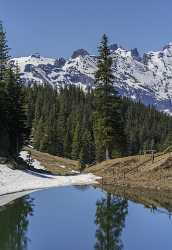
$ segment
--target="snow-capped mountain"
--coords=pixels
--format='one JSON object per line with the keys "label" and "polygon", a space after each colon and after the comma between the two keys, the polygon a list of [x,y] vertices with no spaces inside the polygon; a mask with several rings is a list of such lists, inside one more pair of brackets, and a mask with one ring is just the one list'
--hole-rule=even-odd
{"label": "snow-capped mountain", "polygon": [[[153,104],[158,109],[172,114],[172,43],[167,44],[161,51],[145,53],[142,58],[136,49],[128,50],[119,47],[115,44],[110,46],[111,51],[111,55],[113,59],[113,70],[115,78],[114,84],[121,95],[124,95],[140,101],[146,104]],[[27,84],[35,82],[38,84],[48,83],[54,85],[74,84],[83,86],[85,89],[89,86],[94,86],[94,74],[96,70],[97,58],[95,55],[90,55],[85,49],[81,49],[74,52],[72,56],[67,61],[63,58],[54,59],[41,57],[39,54],[35,54],[28,57],[13,58],[12,62],[18,65],[24,82]]]}

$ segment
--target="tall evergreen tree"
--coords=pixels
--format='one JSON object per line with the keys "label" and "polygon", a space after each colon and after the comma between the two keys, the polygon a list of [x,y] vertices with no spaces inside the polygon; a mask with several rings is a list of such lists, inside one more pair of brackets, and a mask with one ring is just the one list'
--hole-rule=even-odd
{"label": "tall evergreen tree", "polygon": [[7,156],[9,152],[10,143],[9,139],[8,128],[8,123],[7,116],[8,112],[7,105],[7,95],[5,92],[5,77],[7,68],[8,58],[9,58],[8,51],[9,51],[8,47],[6,43],[6,35],[3,28],[2,22],[0,20],[0,156]]}
{"label": "tall evergreen tree", "polygon": [[8,132],[10,140],[10,155],[14,156],[18,155],[26,139],[27,135],[27,131],[25,121],[26,123],[26,118],[24,108],[24,99],[21,82],[20,83],[20,78],[17,69],[16,73],[10,68],[9,68],[6,75],[5,87],[5,91],[7,100],[7,105],[8,113],[7,117],[8,127]]}
{"label": "tall evergreen tree", "polygon": [[94,122],[96,150],[97,160],[108,159],[111,157],[112,151],[118,150],[119,145],[120,140],[121,142],[121,137],[123,133],[123,129],[122,122],[119,111],[119,98],[115,89],[113,85],[114,79],[112,72],[112,59],[110,55],[110,50],[108,46],[108,39],[106,35],[103,35],[102,40],[99,47],[98,69],[95,75],[95,111],[94,118],[95,122]]}
{"label": "tall evergreen tree", "polygon": [[15,73],[9,63],[9,56],[8,52],[9,52],[8,46],[6,40],[6,34],[3,29],[2,22],[0,22],[0,126],[1,130],[0,135],[0,156],[11,156],[16,157],[22,147],[27,135],[25,123],[24,103],[22,91],[22,87],[20,78],[17,67]]}
{"label": "tall evergreen tree", "polygon": [[9,49],[7,43],[6,36],[6,32],[4,30],[3,25],[1,20],[0,23],[0,81],[2,81],[3,80],[5,75],[5,71],[6,71],[9,58],[10,58],[9,53]]}
{"label": "tall evergreen tree", "polygon": [[81,130],[79,121],[78,121],[75,128],[73,137],[72,150],[71,154],[72,158],[72,159],[76,160],[79,159],[79,155],[81,147]]}
{"label": "tall evergreen tree", "polygon": [[85,164],[90,164],[94,161],[95,157],[95,151],[94,142],[90,131],[86,129],[84,133],[83,134],[82,140],[82,144],[80,152],[80,163],[82,168],[83,168],[87,165]]}
{"label": "tall evergreen tree", "polygon": [[65,136],[64,141],[64,156],[67,158],[71,158],[72,144],[72,133],[71,129],[72,125],[72,116],[69,116],[67,123]]}
{"label": "tall evergreen tree", "polygon": [[7,96],[4,90],[5,84],[6,83],[1,81],[0,84],[0,156],[4,157],[8,156],[9,152],[10,143],[8,131],[8,123],[7,116],[8,112],[7,105]]}

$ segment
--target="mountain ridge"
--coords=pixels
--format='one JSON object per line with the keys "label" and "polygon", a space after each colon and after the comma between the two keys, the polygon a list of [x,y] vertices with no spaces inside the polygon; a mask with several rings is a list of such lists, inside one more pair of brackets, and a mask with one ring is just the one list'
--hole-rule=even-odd
{"label": "mountain ridge", "polygon": [[[163,47],[161,51],[151,51],[141,56],[136,48],[129,50],[123,48],[115,44],[110,44],[110,50],[113,63],[112,68],[114,76],[114,85],[119,93],[120,95],[129,97],[135,100],[140,101],[147,105],[154,105],[158,110],[167,112],[167,113],[172,114],[172,42]],[[70,59],[60,58],[47,58],[43,57],[37,53],[27,57],[11,58],[11,62],[18,65],[24,84],[30,84],[34,83],[41,84],[46,83],[57,86],[63,86],[67,84],[73,84],[81,86],[85,89],[89,86],[94,87],[94,74],[97,68],[97,56],[89,54],[89,52],[84,49],[79,49],[74,51]]]}

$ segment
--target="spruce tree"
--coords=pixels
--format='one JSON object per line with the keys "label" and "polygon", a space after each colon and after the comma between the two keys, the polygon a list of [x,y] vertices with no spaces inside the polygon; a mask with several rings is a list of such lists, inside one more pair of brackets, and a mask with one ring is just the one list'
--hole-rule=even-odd
{"label": "spruce tree", "polygon": [[3,25],[1,20],[0,23],[0,81],[2,81],[3,80],[5,76],[5,72],[7,68],[8,61],[10,57],[9,54],[9,49],[7,43],[6,36],[6,32],[4,30]]}
{"label": "spruce tree", "polygon": [[7,157],[9,155],[9,151],[10,143],[8,131],[9,131],[8,126],[8,122],[7,117],[8,113],[7,104],[7,98],[6,94],[4,90],[5,83],[1,82],[0,83],[0,157]]}
{"label": "spruce tree", "polygon": [[9,60],[10,56],[9,55],[9,50],[6,39],[6,34],[3,28],[2,22],[0,22],[0,131],[0,155],[11,156],[16,157],[19,153],[19,152],[23,145],[27,137],[26,127],[25,120],[24,101],[21,80],[19,75],[19,71],[17,67],[15,68],[10,65]]}
{"label": "spruce tree", "polygon": [[6,35],[3,28],[2,22],[0,20],[0,156],[8,156],[9,154],[9,150],[10,144],[9,135],[8,130],[9,132],[8,123],[8,118],[7,116],[9,112],[7,106],[7,95],[5,91],[5,83],[6,85],[5,78],[7,68],[8,58],[9,58],[8,51],[9,51],[8,47],[6,43]]}
{"label": "spruce tree", "polygon": [[72,145],[72,150],[71,155],[72,159],[77,160],[79,157],[80,152],[81,148],[80,149],[81,143],[81,130],[79,121],[78,121],[75,128],[73,136]]}
{"label": "spruce tree", "polygon": [[10,140],[10,155],[16,157],[14,156],[18,155],[28,135],[26,125],[26,119],[24,107],[24,99],[21,82],[19,77],[18,70],[17,69],[15,73],[10,67],[7,71],[6,76],[5,85],[4,89],[5,89],[7,105],[8,113],[7,117],[8,127],[8,132]]}
{"label": "spruce tree", "polygon": [[99,53],[98,62],[97,66],[98,68],[95,75],[95,102],[94,125],[94,130],[95,136],[96,150],[97,160],[108,159],[111,157],[112,151],[119,149],[119,143],[121,139],[123,134],[123,130],[122,121],[119,111],[119,98],[115,89],[113,85],[114,79],[112,72],[112,59],[110,55],[110,50],[108,46],[108,39],[106,35],[103,35],[102,40],[99,47]]}
{"label": "spruce tree", "polygon": [[91,164],[94,161],[95,157],[95,151],[94,142],[90,131],[86,129],[84,133],[83,132],[82,143],[80,154],[80,162],[81,168],[84,168],[87,164]]}
{"label": "spruce tree", "polygon": [[6,34],[3,28],[2,22],[0,22],[0,93],[1,97],[0,104],[1,108],[0,109],[0,125],[2,134],[0,136],[0,141],[5,144],[0,146],[1,155],[11,156],[15,157],[19,152],[26,138],[25,117],[23,107],[23,101],[22,88],[17,68],[15,73],[13,68],[9,64],[9,53],[8,55],[9,50],[6,39]]}
{"label": "spruce tree", "polygon": [[68,119],[67,123],[65,136],[64,141],[64,156],[67,158],[71,158],[72,144],[72,133],[71,129],[72,123],[72,117],[71,115]]}

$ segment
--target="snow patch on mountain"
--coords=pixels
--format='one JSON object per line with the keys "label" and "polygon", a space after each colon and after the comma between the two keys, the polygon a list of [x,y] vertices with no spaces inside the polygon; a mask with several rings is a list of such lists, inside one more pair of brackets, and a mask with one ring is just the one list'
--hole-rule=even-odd
{"label": "snow patch on mountain", "polygon": [[[146,53],[141,57],[137,49],[128,50],[118,46],[117,44],[112,44],[110,47],[111,54],[113,61],[114,84],[120,94],[130,97],[135,100],[139,100],[147,105],[153,105],[158,109],[172,114],[172,42],[159,51]],[[68,84],[74,84],[78,86],[82,86],[84,89],[90,86],[94,86],[94,75],[97,68],[97,56],[91,55],[84,49],[79,49],[72,54],[71,58],[67,59],[61,58],[54,59],[50,58],[45,58],[37,54],[32,55],[27,57],[13,58],[12,62],[18,65],[21,73],[21,76],[25,84],[30,84],[34,83],[41,84],[46,83],[57,86],[62,86]]]}

